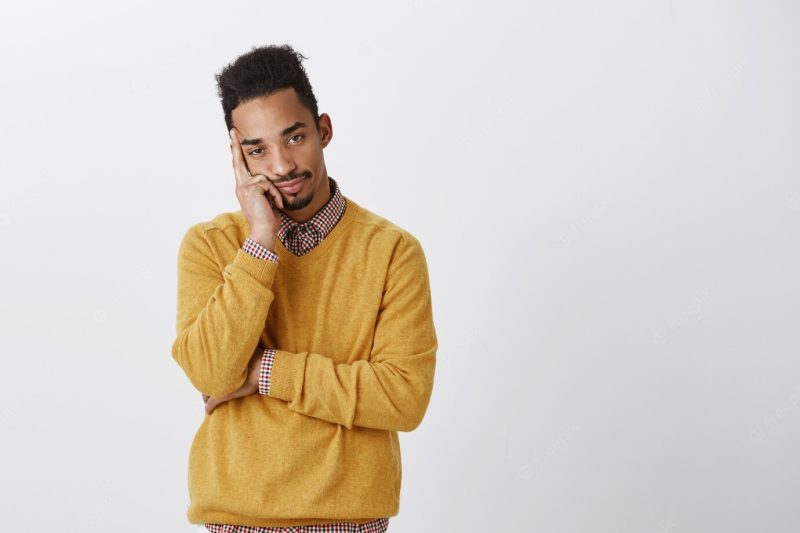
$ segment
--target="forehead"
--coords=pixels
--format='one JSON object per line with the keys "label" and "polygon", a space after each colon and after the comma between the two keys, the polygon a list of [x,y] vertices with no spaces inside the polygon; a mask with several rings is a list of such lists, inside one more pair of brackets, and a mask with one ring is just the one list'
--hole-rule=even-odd
{"label": "forehead", "polygon": [[286,88],[266,96],[258,97],[238,105],[231,113],[233,125],[243,136],[251,137],[256,135],[261,136],[276,136],[285,128],[297,122],[303,122],[307,124],[313,124],[313,119],[310,112],[301,103],[293,88]]}

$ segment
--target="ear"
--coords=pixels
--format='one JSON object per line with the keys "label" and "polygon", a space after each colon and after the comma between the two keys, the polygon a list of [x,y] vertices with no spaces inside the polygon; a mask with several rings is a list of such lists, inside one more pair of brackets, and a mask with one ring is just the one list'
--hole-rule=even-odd
{"label": "ear", "polygon": [[332,125],[330,116],[326,113],[322,113],[319,118],[318,124],[318,128],[320,136],[321,142],[323,148],[327,146],[331,142],[333,133],[332,129]]}

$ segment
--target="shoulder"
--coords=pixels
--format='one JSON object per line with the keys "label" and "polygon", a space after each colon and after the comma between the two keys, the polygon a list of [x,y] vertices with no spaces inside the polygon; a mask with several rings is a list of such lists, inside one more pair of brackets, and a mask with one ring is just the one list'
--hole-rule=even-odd
{"label": "shoulder", "polygon": [[207,231],[219,230],[225,232],[233,231],[240,232],[247,230],[247,221],[241,210],[219,213],[207,221],[201,222],[203,231]]}
{"label": "shoulder", "polygon": [[223,212],[204,220],[191,224],[184,233],[182,240],[182,245],[194,243],[202,241],[212,246],[216,243],[223,243],[231,245],[237,245],[237,243],[243,241],[247,228],[247,222],[241,210],[235,211]]}
{"label": "shoulder", "polygon": [[409,231],[395,222],[364,207],[354,202],[348,198],[347,201],[355,210],[355,219],[353,223],[353,232],[361,234],[371,240],[375,240],[385,244],[390,244],[392,248],[413,246],[414,247],[421,247],[420,243],[416,237]]}
{"label": "shoulder", "polygon": [[387,291],[400,291],[411,295],[423,290],[427,290],[429,276],[426,255],[418,238],[408,230],[395,222],[368,209],[358,206],[358,213],[351,233],[360,234],[366,237],[363,242],[358,242],[358,249],[369,256],[364,264],[380,264],[386,275],[384,283]]}

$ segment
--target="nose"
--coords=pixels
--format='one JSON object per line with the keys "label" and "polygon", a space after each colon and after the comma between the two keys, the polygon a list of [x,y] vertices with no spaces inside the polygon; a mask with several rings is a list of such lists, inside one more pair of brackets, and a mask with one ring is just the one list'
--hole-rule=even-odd
{"label": "nose", "polygon": [[279,176],[287,176],[296,169],[296,165],[288,152],[285,148],[282,147],[277,149],[273,152],[272,169],[273,173]]}

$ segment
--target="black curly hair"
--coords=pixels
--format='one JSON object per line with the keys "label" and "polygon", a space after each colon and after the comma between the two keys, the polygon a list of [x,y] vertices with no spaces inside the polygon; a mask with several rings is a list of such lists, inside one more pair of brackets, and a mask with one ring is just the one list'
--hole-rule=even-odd
{"label": "black curly hair", "polygon": [[250,52],[245,53],[223,68],[221,72],[215,75],[218,95],[221,100],[228,132],[233,127],[231,115],[234,108],[243,103],[255,98],[269,95],[281,89],[290,87],[294,89],[302,104],[311,112],[315,126],[319,132],[319,119],[317,102],[301,60],[308,58],[295,51],[289,44],[253,47]]}

